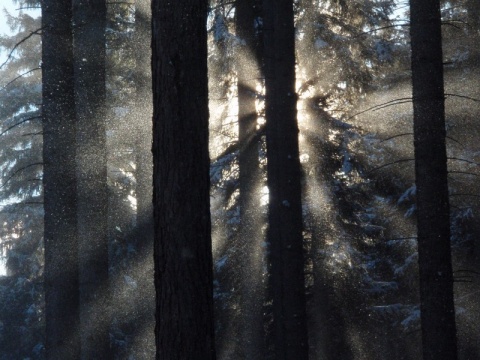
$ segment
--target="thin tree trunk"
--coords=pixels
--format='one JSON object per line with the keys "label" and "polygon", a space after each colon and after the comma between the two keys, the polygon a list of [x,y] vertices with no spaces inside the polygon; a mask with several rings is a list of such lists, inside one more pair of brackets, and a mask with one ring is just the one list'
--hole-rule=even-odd
{"label": "thin tree trunk", "polygon": [[108,200],[107,185],[105,113],[105,42],[106,2],[102,0],[73,0],[75,30],[74,35],[75,77],[76,111],[77,115],[77,177],[80,278],[80,302],[82,359],[111,359],[109,335],[110,318],[109,311],[108,250],[107,209]]}
{"label": "thin tree trunk", "polygon": [[155,299],[153,261],[153,206],[152,202],[153,192],[152,126],[151,55],[151,0],[137,0],[135,4],[135,24],[134,47],[136,58],[136,77],[135,81],[136,89],[135,101],[132,119],[136,127],[136,141],[135,145],[136,163],[136,191],[137,209],[136,228],[134,233],[136,250],[135,263],[135,276],[139,284],[136,296],[136,311],[138,315],[135,322],[136,329],[133,347],[133,351],[139,359],[152,359],[155,353],[154,326]]}
{"label": "thin tree trunk", "polygon": [[439,0],[410,0],[411,28],[413,104],[414,110],[414,138],[417,209],[418,245],[419,262],[423,360],[453,360],[457,358],[455,315],[453,295],[453,281],[450,238],[450,214],[448,194],[444,96],[440,5]]}
{"label": "thin tree trunk", "polygon": [[46,357],[50,360],[64,359],[75,360],[79,358],[80,351],[79,324],[79,305],[77,240],[77,208],[75,164],[75,142],[74,81],[72,33],[72,11],[70,2],[53,1],[43,1],[42,8],[42,65],[43,93],[42,98],[43,134],[43,156],[44,162],[43,175],[44,199],[45,280]]}
{"label": "thin tree trunk", "polygon": [[209,179],[208,124],[207,41],[206,23],[208,1],[183,0],[169,1],[154,0],[152,8],[153,30],[152,53],[152,66],[154,106],[153,119],[154,134],[153,141],[154,169],[154,219],[155,241],[154,248],[156,300],[156,333],[157,358],[166,360],[215,359],[213,316],[213,281],[212,266]]}
{"label": "thin tree trunk", "polygon": [[269,196],[269,221],[268,240],[270,249],[271,277],[273,298],[274,344],[276,359],[308,359],[308,344],[306,318],[306,304],[305,295],[302,210],[301,199],[301,174],[299,158],[297,114],[297,96],[295,90],[295,41],[293,0],[264,0],[264,15],[265,64],[267,161]]}
{"label": "thin tree trunk", "polygon": [[243,358],[253,360],[264,359],[263,303],[265,295],[263,283],[263,260],[261,220],[259,194],[260,185],[262,181],[259,169],[259,141],[257,136],[256,85],[260,77],[259,40],[256,35],[255,22],[259,15],[260,5],[258,0],[238,0],[236,4],[236,35],[242,40],[242,46],[238,48],[236,56],[236,63],[238,90],[238,103],[239,143],[245,145],[240,147],[239,155],[240,221],[239,237],[240,251],[239,261],[241,265],[240,284],[240,304],[242,311],[240,327]]}

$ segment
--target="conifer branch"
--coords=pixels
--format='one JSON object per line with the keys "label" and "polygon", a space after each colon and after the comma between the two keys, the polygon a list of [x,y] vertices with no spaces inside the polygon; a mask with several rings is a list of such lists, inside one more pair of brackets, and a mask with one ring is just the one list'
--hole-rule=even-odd
{"label": "conifer branch", "polygon": [[407,97],[403,98],[400,98],[396,99],[380,104],[373,106],[353,115],[346,119],[347,121],[353,118],[369,111],[376,111],[385,108],[385,107],[397,105],[405,103],[412,102],[413,98],[411,97]]}
{"label": "conifer branch", "polygon": [[456,143],[462,147],[463,148],[465,147],[457,140],[452,137],[448,136],[446,136],[446,138]]}
{"label": "conifer branch", "polygon": [[6,133],[12,129],[22,124],[31,120],[37,119],[41,119],[43,117],[39,116],[34,116],[36,117],[31,117],[23,120],[19,122],[12,125],[0,133],[0,136],[4,135]]}
{"label": "conifer branch", "polygon": [[411,240],[415,240],[418,238],[416,237],[400,237],[402,238],[397,238],[385,239],[385,241],[396,241]]}
{"label": "conifer branch", "polygon": [[[354,38],[369,34],[377,31],[391,28],[400,27],[406,27],[410,26],[410,23],[408,22],[403,23],[405,24],[400,24],[390,25],[372,29],[373,30],[366,31],[358,34],[354,36]],[[403,21],[405,20],[400,20]]]}
{"label": "conifer branch", "polygon": [[465,99],[470,100],[476,102],[480,102],[480,99],[475,98],[463,95],[449,93],[445,93],[445,96],[448,97],[456,97]]}
{"label": "conifer branch", "polygon": [[370,170],[367,173],[367,175],[373,172],[381,169],[386,167],[401,163],[406,162],[414,161],[416,159],[402,159],[389,163],[385,164]]}
{"label": "conifer branch", "polygon": [[475,165],[479,166],[480,164],[470,160],[460,158],[452,157],[447,157],[447,160],[454,160],[462,162],[464,162]]}
{"label": "conifer branch", "polygon": [[16,8],[15,11],[25,10],[36,9],[41,9],[41,6],[26,6],[28,7],[24,7]]}
{"label": "conifer branch", "polygon": [[463,171],[448,171],[449,174],[453,173],[464,174],[475,176],[479,176],[479,175],[474,173]]}
{"label": "conifer branch", "polygon": [[34,35],[38,35],[42,33],[40,32],[46,27],[44,26],[32,32],[25,37],[15,44],[15,45],[11,50],[8,55],[5,61],[0,65],[0,69],[2,69],[8,61],[12,58],[13,54],[18,47]]}
{"label": "conifer branch", "polygon": [[43,131],[39,132],[31,133],[22,134],[22,136],[30,136],[43,135]]}
{"label": "conifer branch", "polygon": [[15,81],[23,76],[28,74],[37,70],[41,70],[41,67],[37,67],[27,71],[19,75],[12,80],[7,83],[1,90],[6,90],[7,87]]}
{"label": "conifer branch", "polygon": [[43,162],[36,162],[38,163],[33,163],[16,170],[9,176],[5,182],[4,181],[0,187],[0,189],[4,188],[11,179],[17,174],[22,171],[34,166],[43,165]]}
{"label": "conifer branch", "polygon": [[395,135],[382,140],[379,142],[381,143],[391,140],[395,138],[404,136],[408,135],[412,135],[414,134],[410,132],[408,133],[404,133]]}

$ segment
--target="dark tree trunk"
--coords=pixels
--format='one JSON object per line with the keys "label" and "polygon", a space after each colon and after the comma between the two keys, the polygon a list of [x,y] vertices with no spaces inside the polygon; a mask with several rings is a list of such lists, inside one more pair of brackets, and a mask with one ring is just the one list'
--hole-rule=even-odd
{"label": "dark tree trunk", "polygon": [[260,0],[237,0],[236,5],[236,35],[242,40],[242,46],[238,48],[236,65],[238,90],[239,153],[239,182],[240,194],[239,198],[240,214],[239,244],[240,248],[239,261],[241,272],[240,277],[240,303],[242,314],[240,326],[242,357],[251,360],[264,359],[263,303],[265,294],[263,283],[263,263],[262,238],[260,206],[260,193],[261,175],[259,171],[259,143],[257,135],[256,87],[260,74],[260,44],[255,27],[256,18],[260,15]]}
{"label": "dark tree trunk", "polygon": [[468,18],[467,19],[469,28],[469,32],[478,36],[478,32],[480,31],[480,2],[477,0],[467,0],[466,4],[467,8],[467,14]]}
{"label": "dark tree trunk", "polygon": [[152,6],[153,34],[152,49],[153,107],[154,207],[154,221],[155,239],[154,248],[156,300],[156,333],[157,358],[166,360],[215,359],[213,316],[213,290],[209,182],[208,117],[207,46],[206,24],[208,0],[182,0],[170,1],[154,0]]}
{"label": "dark tree trunk", "polygon": [[102,0],[73,0],[75,32],[74,36],[76,113],[77,113],[77,174],[80,283],[80,303],[82,359],[111,359],[109,335],[110,317],[109,312],[107,207],[108,202],[107,185],[105,113],[105,42],[106,2]]}
{"label": "dark tree trunk", "polygon": [[308,359],[308,347],[304,274],[304,260],[302,231],[301,174],[299,158],[297,114],[297,96],[295,90],[295,45],[293,0],[264,0],[265,88],[266,86],[267,161],[269,196],[269,221],[268,240],[270,249],[271,277],[273,299],[274,343],[276,359]]}
{"label": "dark tree trunk", "polygon": [[444,96],[440,4],[440,0],[410,0],[411,28],[413,104],[414,110],[414,133],[415,167],[417,194],[417,215],[422,337],[423,345],[423,360],[453,360],[457,358],[456,332],[453,293],[453,282],[450,240],[450,215],[448,194]]}
{"label": "dark tree trunk", "polygon": [[54,1],[43,1],[42,8],[42,62],[43,96],[42,105],[43,127],[43,151],[44,167],[43,171],[44,205],[45,279],[46,358],[50,360],[65,359],[77,360],[80,353],[79,320],[78,259],[76,250],[78,245],[77,232],[77,208],[75,164],[75,143],[74,80],[72,34],[72,11],[70,2]]}
{"label": "dark tree trunk", "polygon": [[138,359],[150,359],[155,357],[154,325],[155,299],[153,261],[153,206],[152,202],[153,190],[152,127],[151,56],[151,0],[137,0],[135,4],[135,22],[134,49],[136,56],[136,62],[135,81],[136,89],[135,101],[132,119],[136,127],[136,140],[135,144],[136,164],[136,193],[137,207],[136,228],[134,234],[135,238],[134,243],[136,248],[135,265],[135,276],[139,284],[136,296],[136,311],[138,315],[135,321],[135,335],[133,347],[133,351]]}

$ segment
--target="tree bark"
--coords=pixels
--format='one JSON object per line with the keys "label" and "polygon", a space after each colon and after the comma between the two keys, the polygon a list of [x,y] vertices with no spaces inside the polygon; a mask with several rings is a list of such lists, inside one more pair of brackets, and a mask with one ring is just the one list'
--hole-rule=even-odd
{"label": "tree bark", "polygon": [[468,0],[466,1],[467,13],[467,20],[469,27],[469,32],[474,35],[478,35],[479,30],[480,32],[480,2],[476,0]]}
{"label": "tree bark", "polygon": [[450,238],[450,214],[448,194],[444,94],[440,5],[439,0],[410,0],[411,27],[410,31],[412,53],[411,57],[414,118],[414,137],[418,240],[422,335],[423,347],[423,360],[439,359],[452,360],[457,359],[455,315],[453,295],[453,281]]}
{"label": "tree bark", "polygon": [[138,315],[134,322],[136,326],[133,351],[137,358],[151,359],[155,356],[154,321],[155,303],[153,251],[153,241],[154,237],[153,224],[153,179],[152,133],[151,48],[151,0],[137,0],[135,4],[135,27],[134,44],[136,67],[135,82],[136,88],[135,101],[132,119],[136,127],[136,140],[135,144],[136,164],[136,195],[137,205],[136,228],[134,234],[135,238],[134,242],[136,250],[135,263],[137,270],[135,274],[139,284],[138,291],[136,295],[136,311]]}
{"label": "tree bark", "polygon": [[80,359],[111,359],[109,335],[110,318],[109,309],[108,244],[107,212],[108,208],[106,135],[105,126],[105,44],[106,2],[102,0],[73,0],[75,30],[74,35],[76,113],[77,117],[77,176],[78,210],[80,294],[81,340],[82,350]]}
{"label": "tree bark", "polygon": [[238,0],[236,4],[235,16],[236,24],[236,34],[243,43],[236,53],[236,62],[238,102],[239,144],[246,144],[240,147],[239,156],[239,186],[240,192],[239,199],[240,215],[239,244],[240,250],[239,261],[241,265],[240,288],[240,303],[242,314],[240,327],[243,358],[255,360],[264,358],[264,344],[263,303],[265,295],[263,283],[263,252],[262,247],[263,237],[261,229],[259,191],[262,178],[259,169],[259,140],[257,136],[256,86],[260,75],[260,44],[255,27],[256,18],[260,15],[260,2],[256,0]]}
{"label": "tree bark", "polygon": [[303,239],[302,234],[301,173],[299,157],[295,81],[295,38],[293,4],[292,0],[264,0],[264,22],[265,66],[267,162],[269,197],[269,222],[268,239],[270,250],[271,278],[273,298],[274,344],[276,359],[308,359],[308,344],[306,318]]}
{"label": "tree bark", "polygon": [[153,107],[154,205],[154,250],[156,298],[156,358],[168,360],[215,359],[213,316],[213,288],[209,182],[208,124],[207,39],[206,24],[208,0],[184,0],[170,1],[154,0],[152,7],[153,30],[152,51]]}
{"label": "tree bark", "polygon": [[80,354],[79,321],[78,258],[76,250],[78,245],[77,230],[77,204],[75,166],[75,143],[74,80],[72,34],[72,10],[69,2],[47,0],[42,3],[42,73],[43,85],[42,106],[43,128],[43,177],[44,199],[45,285],[46,353],[46,358],[52,360],[62,359],[73,360],[78,359]]}

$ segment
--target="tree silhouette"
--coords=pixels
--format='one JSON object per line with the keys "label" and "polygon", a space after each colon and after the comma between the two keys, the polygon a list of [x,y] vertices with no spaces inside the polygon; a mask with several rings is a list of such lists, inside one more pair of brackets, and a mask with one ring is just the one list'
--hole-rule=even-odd
{"label": "tree silhouette", "polygon": [[153,30],[152,51],[153,105],[154,204],[154,225],[155,237],[154,244],[156,303],[156,358],[164,360],[185,359],[215,359],[213,316],[213,286],[211,240],[208,135],[208,119],[207,36],[206,27],[208,1],[185,0],[171,1],[154,0],[152,7]]}
{"label": "tree silhouette", "polygon": [[450,238],[450,210],[448,192],[444,93],[440,1],[436,0],[425,1],[410,0],[411,26],[410,30],[412,51],[411,58],[414,118],[414,138],[417,211],[418,253],[423,351],[423,360],[444,359],[457,359],[455,315],[453,296],[453,280]]}

